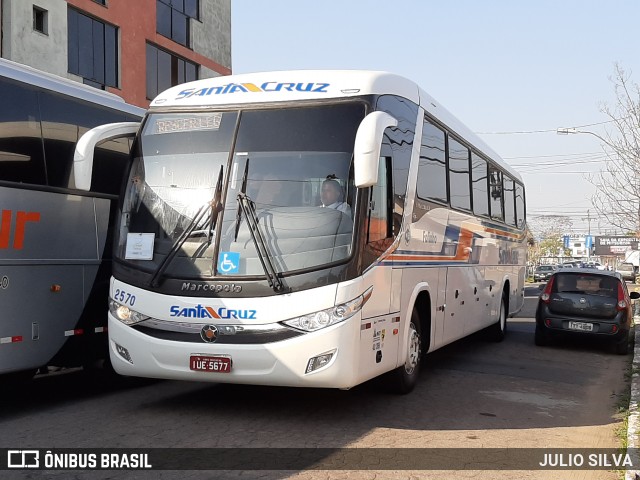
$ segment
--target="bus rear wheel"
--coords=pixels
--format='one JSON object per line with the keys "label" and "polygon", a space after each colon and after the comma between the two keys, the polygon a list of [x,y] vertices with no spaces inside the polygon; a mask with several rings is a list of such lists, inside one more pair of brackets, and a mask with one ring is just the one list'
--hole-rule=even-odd
{"label": "bus rear wheel", "polygon": [[500,310],[498,315],[498,319],[496,323],[490,327],[490,338],[495,342],[501,342],[504,340],[507,326],[507,322],[506,301],[504,293],[500,303]]}
{"label": "bus rear wheel", "polygon": [[404,365],[403,365],[388,373],[386,378],[388,387],[392,392],[400,394],[406,394],[411,392],[415,387],[417,383],[422,359],[422,344],[420,318],[416,309],[414,308],[409,326],[409,338],[407,350],[407,354]]}

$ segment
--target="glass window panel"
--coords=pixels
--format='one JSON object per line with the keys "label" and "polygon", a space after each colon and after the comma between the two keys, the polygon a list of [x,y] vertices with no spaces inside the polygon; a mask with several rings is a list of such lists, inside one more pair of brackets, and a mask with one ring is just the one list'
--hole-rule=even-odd
{"label": "glass window panel", "polygon": [[185,64],[185,76],[186,76],[185,80],[188,82],[192,81],[197,80],[197,66],[194,64],[190,62],[186,61]]}
{"label": "glass window panel", "polygon": [[471,206],[471,202],[469,184],[469,152],[468,148],[449,136],[448,152],[449,150],[449,161],[448,165],[451,207],[460,208],[466,210],[470,210]]}
{"label": "glass window panel", "polygon": [[157,32],[158,33],[166,37],[171,38],[171,15],[172,9],[167,5],[159,0],[156,3],[157,10],[156,14]]}
{"label": "glass window panel", "polygon": [[158,89],[158,93],[162,92],[172,86],[171,80],[172,76],[172,56],[168,53],[162,50],[157,49],[157,56],[158,74],[157,79]]}
{"label": "glass window panel", "polygon": [[182,13],[176,10],[172,10],[172,17],[171,38],[176,42],[184,46],[188,46],[188,24],[189,18]]}
{"label": "glass window panel", "polygon": [[367,239],[368,243],[374,243],[387,238],[389,231],[388,225],[389,221],[389,205],[386,161],[386,157],[382,157],[379,162],[378,177],[378,181],[376,185],[372,187],[371,196],[371,203],[372,207],[369,213],[368,237]]}
{"label": "glass window panel", "polygon": [[158,50],[151,45],[147,44],[146,47],[146,95],[148,99],[152,99],[156,97],[158,93],[158,82],[157,78],[158,74],[158,63],[157,59],[158,55]]}
{"label": "glass window panel", "polygon": [[78,15],[74,9],[68,9],[68,72],[75,74],[79,74],[79,58]]}
{"label": "glass window panel", "polygon": [[188,16],[192,18],[197,19],[199,18],[199,9],[198,0],[185,0],[184,13]]}
{"label": "glass window panel", "polygon": [[3,107],[0,111],[0,180],[43,185],[46,184],[40,116],[36,92],[27,86],[0,79],[0,101]]}
{"label": "glass window panel", "polygon": [[172,8],[181,12],[184,12],[185,5],[184,4],[184,0],[171,0],[171,4]]}
{"label": "glass window panel", "polygon": [[105,84],[110,86],[117,87],[118,85],[118,54],[117,35],[117,31],[115,27],[109,25],[105,25]]}
{"label": "glass window panel", "polygon": [[516,226],[515,201],[515,196],[514,181],[510,178],[504,174],[503,178],[504,214],[505,224]]}
{"label": "glass window panel", "polygon": [[186,77],[185,68],[186,62],[183,60],[179,59],[178,62],[178,77],[177,81],[179,85],[185,82],[185,75]]}
{"label": "glass window panel", "polygon": [[[120,112],[115,112],[103,107],[93,105],[83,101],[52,93],[40,93],[40,106],[42,114],[42,127],[49,185],[59,187],[73,187],[72,167],[75,145],[79,137],[91,128],[103,124],[130,120],[131,116]],[[102,144],[97,148],[94,162],[92,180],[92,191],[98,191],[104,193],[117,193],[120,187],[120,181],[126,167],[126,153],[127,149],[125,140],[124,145],[121,141],[116,148],[120,154],[116,157],[110,154],[107,160],[102,160],[102,154],[114,149],[115,142],[107,142]]]}
{"label": "glass window panel", "polygon": [[473,210],[476,215],[489,216],[488,186],[487,161],[472,152],[472,181],[473,203]]}
{"label": "glass window panel", "polygon": [[78,14],[78,21],[79,59],[79,75],[86,78],[93,78],[93,23],[92,19],[84,15]]}
{"label": "glass window panel", "polygon": [[93,21],[93,77],[90,78],[98,83],[105,84],[105,37],[104,33],[105,27],[101,22]]}
{"label": "glass window panel", "polygon": [[521,229],[525,227],[525,210],[524,187],[520,184],[516,182],[516,188],[515,192],[516,196],[515,198],[516,204],[516,211],[517,227]]}
{"label": "glass window panel", "polygon": [[445,154],[445,135],[443,131],[425,119],[422,135],[422,141],[420,151],[420,157],[418,171],[417,194],[421,199],[432,199],[444,202],[448,201],[447,192]]}
{"label": "glass window panel", "polygon": [[491,218],[498,220],[504,220],[502,201],[502,172],[493,167],[489,167],[490,193],[490,204]]}

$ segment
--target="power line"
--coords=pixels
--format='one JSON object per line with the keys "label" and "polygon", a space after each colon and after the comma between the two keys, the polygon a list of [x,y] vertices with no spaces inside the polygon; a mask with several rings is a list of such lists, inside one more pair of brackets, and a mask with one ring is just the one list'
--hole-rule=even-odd
{"label": "power line", "polygon": [[[557,128],[553,129],[541,130],[519,131],[514,131],[492,132],[473,132],[479,135],[499,135],[522,134],[527,134],[550,133],[557,133]],[[577,129],[586,127],[590,127],[610,123],[616,122],[620,120],[624,120],[624,117],[619,119],[614,119],[606,121],[587,124],[582,125],[578,125],[571,127]]]}

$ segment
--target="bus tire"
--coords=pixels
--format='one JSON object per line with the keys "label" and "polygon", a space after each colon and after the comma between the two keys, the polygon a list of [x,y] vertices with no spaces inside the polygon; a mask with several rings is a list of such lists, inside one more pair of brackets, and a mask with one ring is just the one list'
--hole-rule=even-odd
{"label": "bus tire", "polygon": [[386,379],[387,388],[394,393],[401,394],[406,394],[411,392],[415,387],[417,383],[419,375],[422,357],[422,343],[420,318],[416,308],[414,306],[409,327],[410,332],[409,342],[405,364],[388,373]]}
{"label": "bus tire", "polygon": [[497,322],[491,327],[490,334],[490,338],[495,342],[501,342],[504,340],[507,327],[506,299],[503,293],[500,304],[500,309]]}

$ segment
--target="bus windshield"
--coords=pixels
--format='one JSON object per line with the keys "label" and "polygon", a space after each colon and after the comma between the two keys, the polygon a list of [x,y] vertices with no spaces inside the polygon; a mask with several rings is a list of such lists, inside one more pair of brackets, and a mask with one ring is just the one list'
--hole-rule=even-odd
{"label": "bus windshield", "polygon": [[[309,107],[187,113],[152,113],[148,117],[134,151],[134,161],[123,200],[119,240],[115,256],[152,273],[161,268],[165,277],[182,278],[203,278],[217,276],[266,276],[265,261],[272,264],[276,274],[318,267],[347,259],[351,255],[356,195],[353,180],[353,146],[357,129],[365,114],[365,104],[353,102]],[[221,168],[223,172],[223,192],[215,192]],[[251,215],[257,219],[258,231],[251,232]]]}

